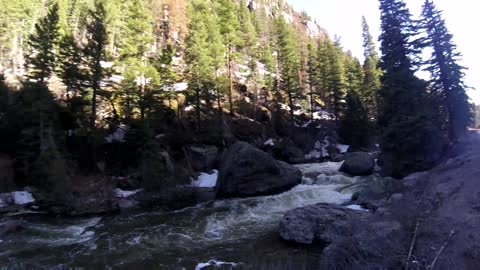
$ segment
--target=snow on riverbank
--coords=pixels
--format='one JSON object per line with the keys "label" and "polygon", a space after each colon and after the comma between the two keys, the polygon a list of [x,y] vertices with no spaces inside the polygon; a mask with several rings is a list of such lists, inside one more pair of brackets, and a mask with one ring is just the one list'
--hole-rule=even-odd
{"label": "snow on riverbank", "polygon": [[132,196],[144,190],[140,189],[129,191],[121,190],[120,188],[116,188],[114,191],[116,197],[121,198],[127,198]]}
{"label": "snow on riverbank", "polygon": [[195,180],[193,180],[192,185],[192,186],[196,187],[207,188],[212,188],[216,186],[216,184],[218,177],[218,171],[214,169],[212,174],[205,173],[201,173],[199,177]]}
{"label": "snow on riverbank", "polygon": [[208,262],[202,263],[197,264],[197,265],[195,268],[195,270],[201,270],[209,266],[213,266],[213,267],[217,268],[223,265],[229,265],[233,267],[237,266],[237,263],[228,262],[224,262],[215,260],[209,260]]}
{"label": "snow on riverbank", "polygon": [[4,207],[12,205],[23,205],[36,202],[35,201],[35,200],[30,192],[26,191],[15,191],[13,192],[0,194],[0,207]]}

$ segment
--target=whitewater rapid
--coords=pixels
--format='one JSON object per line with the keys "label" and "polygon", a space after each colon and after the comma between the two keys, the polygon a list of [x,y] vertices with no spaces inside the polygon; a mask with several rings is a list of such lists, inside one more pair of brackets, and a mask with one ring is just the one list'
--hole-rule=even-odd
{"label": "whitewater rapid", "polygon": [[278,195],[214,201],[176,211],[160,211],[110,217],[72,220],[59,220],[26,224],[23,231],[0,242],[0,266],[53,267],[61,266],[93,268],[128,268],[132,266],[147,269],[200,269],[215,265],[239,269],[258,263],[263,263],[264,257],[273,262],[280,251],[290,255],[290,247],[285,246],[278,239],[277,230],[279,222],[285,212],[295,208],[322,202],[340,204],[350,201],[352,194],[348,191],[341,191],[343,187],[362,180],[362,178],[345,176],[337,171],[342,163],[328,162],[326,163],[297,165],[303,172],[305,176],[301,184],[288,191]]}

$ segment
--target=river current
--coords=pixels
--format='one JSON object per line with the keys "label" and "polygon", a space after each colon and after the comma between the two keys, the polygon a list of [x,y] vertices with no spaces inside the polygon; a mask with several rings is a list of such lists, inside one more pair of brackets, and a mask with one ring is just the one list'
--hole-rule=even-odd
{"label": "river current", "polygon": [[305,174],[303,183],[284,193],[278,195],[213,201],[177,211],[159,211],[82,219],[57,219],[25,223],[25,229],[0,241],[0,269],[35,269],[39,268],[56,269],[74,268],[93,269],[196,269],[318,269],[318,251],[285,243],[279,239],[278,226],[280,220],[286,211],[299,207],[322,202],[340,204],[348,202],[353,194],[348,189],[342,190],[346,186],[365,179],[361,177],[350,178],[338,172],[341,163],[327,162],[328,163],[297,165]]}

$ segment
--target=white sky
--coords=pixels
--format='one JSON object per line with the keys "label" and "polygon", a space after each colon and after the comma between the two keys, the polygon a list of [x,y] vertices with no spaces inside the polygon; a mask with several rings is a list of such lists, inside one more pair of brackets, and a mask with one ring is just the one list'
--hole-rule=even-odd
{"label": "white sky", "polygon": [[[367,19],[374,39],[378,39],[380,23],[379,0],[287,0],[298,11],[304,10],[314,18],[318,24],[327,30],[331,36],[337,35],[341,37],[343,47],[347,50],[351,50],[354,55],[361,59],[363,58],[361,18],[363,14]],[[437,7],[445,12],[443,14],[450,32],[454,35],[454,41],[457,45],[458,49],[463,55],[463,62],[460,63],[469,69],[466,72],[466,82],[468,86],[478,89],[473,91],[469,91],[469,95],[475,103],[480,105],[480,78],[476,75],[480,73],[480,53],[478,29],[480,26],[480,16],[477,14],[480,9],[480,1],[474,0],[435,0]],[[419,15],[423,4],[424,0],[405,0],[409,9],[414,16]]]}

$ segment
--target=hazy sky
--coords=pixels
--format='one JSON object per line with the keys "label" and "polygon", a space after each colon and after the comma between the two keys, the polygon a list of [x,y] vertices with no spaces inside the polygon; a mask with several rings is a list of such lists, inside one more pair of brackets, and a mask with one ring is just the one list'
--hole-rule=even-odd
{"label": "hazy sky", "polygon": [[[380,23],[380,13],[378,8],[379,4],[378,0],[286,0],[291,4],[299,11],[304,10],[308,12],[317,22],[321,26],[327,30],[332,37],[335,35],[341,36],[342,43],[345,49],[351,50],[353,54],[361,59],[363,57],[361,18],[363,14],[366,17],[373,35],[375,39],[378,39]],[[457,45],[459,50],[463,55],[463,62],[460,63],[470,69],[466,71],[466,81],[468,85],[477,89],[469,93],[476,104],[480,104],[480,51],[478,29],[480,26],[480,16],[478,12],[480,9],[480,2],[476,0],[436,0],[437,7],[444,11],[443,15],[446,20],[447,26],[454,37],[454,41]],[[422,0],[405,0],[409,9],[415,17],[419,14],[424,1]]]}

